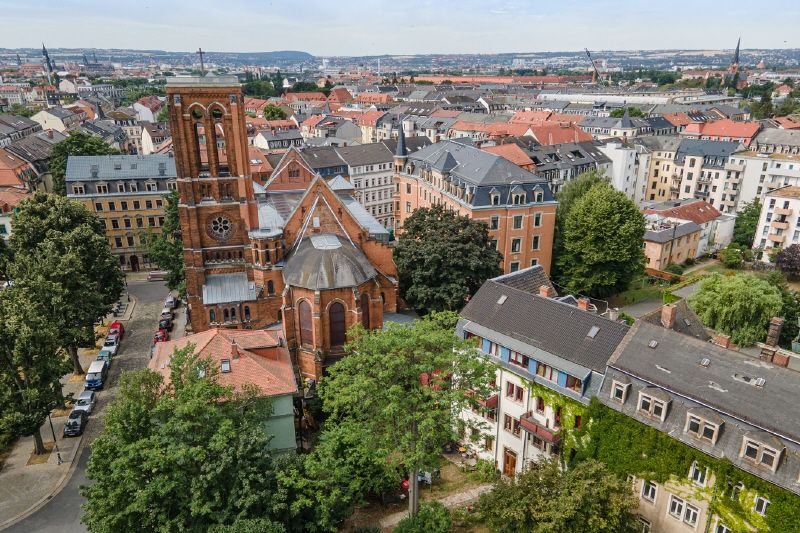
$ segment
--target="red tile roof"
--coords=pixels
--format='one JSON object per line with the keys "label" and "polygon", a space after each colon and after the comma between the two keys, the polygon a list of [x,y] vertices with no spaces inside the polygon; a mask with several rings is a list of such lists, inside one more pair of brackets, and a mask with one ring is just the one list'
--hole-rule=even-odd
{"label": "red tile roof", "polygon": [[682,113],[665,114],[661,116],[673,125],[677,127],[689,125],[695,123],[686,113],[680,112]]}
{"label": "red tile roof", "polygon": [[714,206],[702,200],[699,200],[694,202],[688,203],[679,206],[659,210],[653,209],[645,209],[645,214],[658,214],[666,217],[684,220],[689,220],[698,224],[702,224],[714,220],[722,214]]}
{"label": "red tile roof", "polygon": [[31,194],[28,190],[14,187],[10,187],[2,190],[0,190],[0,212],[4,213],[8,213],[14,209],[21,201],[31,196]]}
{"label": "red tile roof", "polygon": [[773,120],[780,125],[784,129],[800,129],[800,122],[796,121],[790,117],[778,117]]}
{"label": "red tile roof", "polygon": [[325,101],[326,97],[323,93],[319,92],[289,92],[284,95],[284,99],[288,102],[299,101]]}
{"label": "red tile roof", "polygon": [[331,89],[328,99],[329,102],[346,103],[354,101],[352,94],[344,87],[335,87]]}
{"label": "red tile roof", "polygon": [[728,119],[720,119],[722,120],[711,121],[703,123],[695,123],[687,125],[683,134],[697,134],[702,137],[708,137],[711,139],[741,139],[748,143],[757,134],[761,127],[760,123],[754,122],[745,122],[735,121]]}
{"label": "red tile roof", "polygon": [[153,355],[148,364],[150,369],[160,373],[168,382],[170,373],[169,362],[174,350],[183,348],[190,343],[195,344],[195,353],[202,358],[209,358],[220,367],[223,359],[230,361],[230,372],[219,372],[218,379],[220,384],[233,387],[235,391],[241,391],[244,385],[252,384],[259,387],[264,396],[273,396],[297,393],[297,386],[290,357],[279,331],[257,330],[212,329],[173,341],[157,343]]}
{"label": "red tile roof", "polygon": [[583,142],[592,140],[591,134],[585,132],[576,125],[571,123],[557,123],[548,122],[538,125],[531,125],[530,130],[537,141],[544,145],[550,145],[571,142]]}
{"label": "red tile roof", "polygon": [[483,147],[482,150],[498,155],[523,168],[529,168],[534,166],[534,163],[530,157],[515,143],[514,143],[500,145],[487,147]]}

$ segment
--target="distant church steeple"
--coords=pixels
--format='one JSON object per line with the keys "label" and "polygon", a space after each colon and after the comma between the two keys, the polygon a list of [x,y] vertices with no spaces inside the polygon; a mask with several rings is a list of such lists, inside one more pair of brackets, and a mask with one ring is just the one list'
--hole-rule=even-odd
{"label": "distant church steeple", "polygon": [[733,59],[729,67],[729,71],[731,74],[735,74],[738,72],[740,63],[740,47],[741,37],[738,38],[734,54]]}
{"label": "distant church steeple", "polygon": [[398,126],[398,136],[396,149],[394,157],[395,171],[397,172],[401,172],[407,159],[408,153],[402,120],[400,120]]}

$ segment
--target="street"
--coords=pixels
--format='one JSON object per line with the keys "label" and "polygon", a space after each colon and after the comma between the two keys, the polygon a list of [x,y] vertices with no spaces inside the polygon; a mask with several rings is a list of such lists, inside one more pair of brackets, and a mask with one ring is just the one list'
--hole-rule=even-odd
{"label": "street", "polygon": [[[24,533],[35,532],[69,533],[89,531],[80,521],[82,511],[80,507],[85,500],[79,493],[80,486],[86,484],[85,470],[90,452],[90,443],[102,430],[102,419],[105,408],[116,393],[121,372],[144,368],[149,360],[150,349],[159,314],[168,291],[163,282],[129,281],[128,286],[129,293],[137,299],[132,318],[126,325],[126,330],[119,354],[114,360],[110,372],[110,386],[99,393],[98,410],[93,414],[87,427],[76,467],[71,477],[59,493],[36,512],[4,531]],[[182,334],[185,314],[185,308],[177,309],[174,332],[176,336]]]}

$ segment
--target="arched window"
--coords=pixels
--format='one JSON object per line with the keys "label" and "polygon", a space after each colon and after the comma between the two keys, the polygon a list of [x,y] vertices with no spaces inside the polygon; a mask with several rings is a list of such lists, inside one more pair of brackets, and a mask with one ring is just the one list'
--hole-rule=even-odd
{"label": "arched window", "polygon": [[301,300],[298,306],[299,323],[301,338],[301,344],[309,346],[313,344],[313,328],[312,311],[309,302],[305,300]]}
{"label": "arched window", "polygon": [[251,317],[250,309],[249,306],[244,306],[244,319],[249,321]]}
{"label": "arched window", "polygon": [[235,320],[236,318],[236,308],[231,308],[230,311],[230,315],[232,320]]}
{"label": "arched window", "polygon": [[367,293],[363,293],[360,298],[361,317],[362,325],[365,329],[370,330],[370,305],[369,307],[370,298]]}
{"label": "arched window", "polygon": [[344,345],[346,341],[346,333],[345,310],[344,306],[339,302],[335,302],[330,306],[329,311],[330,337],[331,346],[335,347]]}
{"label": "arched window", "polygon": [[267,291],[269,295],[274,295],[275,291],[274,290],[274,284],[272,280],[268,280],[267,285]]}
{"label": "arched window", "polygon": [[230,320],[229,312],[227,308],[226,307],[223,311],[223,313],[224,321],[227,322]]}
{"label": "arched window", "polygon": [[212,323],[216,322],[216,316],[215,309],[214,311],[213,309],[209,311],[209,316],[211,324]]}

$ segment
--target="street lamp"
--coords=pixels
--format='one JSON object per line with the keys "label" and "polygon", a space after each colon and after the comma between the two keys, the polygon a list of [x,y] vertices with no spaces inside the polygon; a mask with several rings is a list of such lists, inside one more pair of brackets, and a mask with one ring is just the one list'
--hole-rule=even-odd
{"label": "street lamp", "polygon": [[48,414],[48,420],[50,425],[54,443],[54,447],[57,454],[58,465],[61,465],[63,462],[61,457],[59,448],[57,444],[55,430],[54,432],[54,428],[51,417],[49,411]]}

